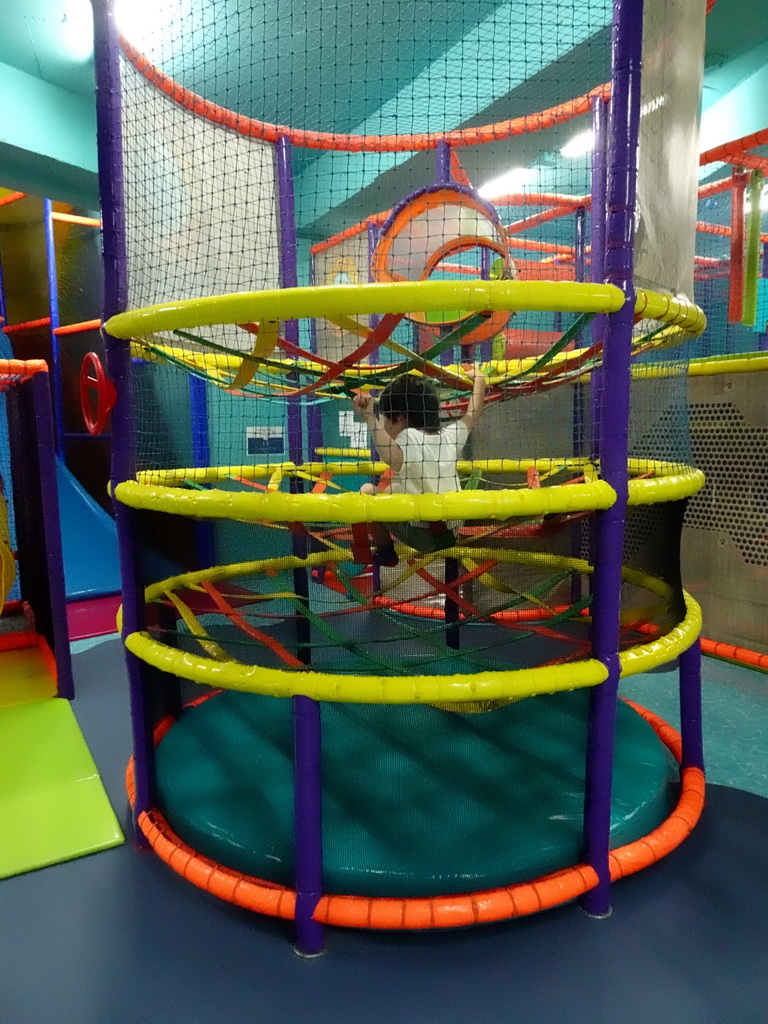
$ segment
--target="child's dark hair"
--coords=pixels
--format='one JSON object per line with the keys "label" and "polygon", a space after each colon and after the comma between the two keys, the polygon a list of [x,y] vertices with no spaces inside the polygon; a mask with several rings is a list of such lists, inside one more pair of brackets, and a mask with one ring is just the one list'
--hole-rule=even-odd
{"label": "child's dark hair", "polygon": [[404,417],[408,427],[419,429],[429,433],[440,433],[440,402],[436,387],[428,379],[410,374],[404,374],[388,384],[381,394],[378,402],[380,412],[392,421]]}

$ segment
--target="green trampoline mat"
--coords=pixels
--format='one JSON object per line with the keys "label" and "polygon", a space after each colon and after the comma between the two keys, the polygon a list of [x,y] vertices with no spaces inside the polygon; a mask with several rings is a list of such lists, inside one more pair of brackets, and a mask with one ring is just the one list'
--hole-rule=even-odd
{"label": "green trampoline mat", "polygon": [[[324,888],[327,892],[375,896],[420,896],[467,892],[529,880],[580,862],[588,690],[523,700],[483,715],[458,714],[427,707],[323,703],[322,707]],[[159,805],[173,828],[192,848],[230,868],[289,886],[293,885],[293,770],[291,701],[226,691],[188,710],[166,735],[158,749]],[[677,765],[650,726],[621,701],[618,710],[611,845],[619,846],[648,834],[670,813],[679,792]]]}

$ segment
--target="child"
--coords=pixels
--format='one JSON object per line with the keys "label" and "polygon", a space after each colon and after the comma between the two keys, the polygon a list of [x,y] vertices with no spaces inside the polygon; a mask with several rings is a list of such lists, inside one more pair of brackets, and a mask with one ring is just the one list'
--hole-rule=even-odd
{"label": "child", "polygon": [[[428,378],[407,374],[392,380],[379,397],[379,417],[375,413],[372,397],[359,393],[352,403],[366,424],[379,456],[394,472],[390,486],[380,493],[437,494],[461,490],[456,464],[469,435],[481,416],[485,399],[486,377],[473,369],[468,372],[473,381],[473,390],[465,416],[441,424],[438,391]],[[390,528],[395,535],[420,551],[434,550],[453,543],[461,521],[451,521],[446,524],[448,533],[438,524],[425,523],[393,524]],[[371,484],[364,484],[360,493],[375,494],[377,489]]]}

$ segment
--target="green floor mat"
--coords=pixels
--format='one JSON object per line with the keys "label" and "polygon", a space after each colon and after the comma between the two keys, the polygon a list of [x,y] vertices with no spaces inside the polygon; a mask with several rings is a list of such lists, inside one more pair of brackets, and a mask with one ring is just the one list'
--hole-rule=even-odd
{"label": "green floor mat", "polygon": [[123,842],[122,832],[108,799],[97,770],[68,701],[56,697],[0,708],[0,842],[0,877],[7,877],[112,847]]}

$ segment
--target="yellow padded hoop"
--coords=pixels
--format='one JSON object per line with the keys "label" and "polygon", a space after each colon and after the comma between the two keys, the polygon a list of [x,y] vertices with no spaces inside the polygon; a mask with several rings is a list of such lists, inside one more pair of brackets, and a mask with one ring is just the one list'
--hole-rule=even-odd
{"label": "yellow padded hoop", "polygon": [[111,336],[127,339],[153,333],[221,324],[236,324],[256,321],[399,313],[411,310],[438,311],[448,308],[459,308],[468,312],[531,310],[608,313],[618,310],[624,303],[624,295],[616,286],[569,282],[524,281],[427,281],[288,288],[173,301],[120,314],[107,321],[104,328]]}
{"label": "yellow padded hoop", "polygon": [[506,519],[510,517],[586,511],[609,508],[617,499],[614,490],[604,481],[566,486],[494,491],[465,491],[418,495],[396,494],[365,495],[356,493],[308,494],[234,492],[220,490],[192,491],[169,487],[153,486],[127,481],[116,486],[115,495],[120,502],[131,507],[202,518],[231,519],[246,521],[353,523],[368,522],[396,523],[418,520],[437,522],[459,519]]}
{"label": "yellow padded hoop", "polygon": [[[520,698],[599,684],[607,678],[607,669],[595,658],[563,664],[498,672],[483,672],[471,675],[400,676],[352,676],[308,671],[288,671],[207,658],[169,647],[138,631],[125,638],[126,647],[137,657],[158,669],[201,684],[280,697],[303,695],[318,700],[370,703],[437,703]],[[317,566],[339,559],[339,549],[311,554],[306,559],[290,556],[219,567],[182,574],[147,587],[146,598],[149,602],[180,588],[271,571]],[[637,674],[673,660],[693,644],[701,628],[701,609],[695,600],[685,592],[686,617],[665,636],[620,653],[621,675]],[[589,573],[593,570],[585,560],[539,552],[493,550],[492,554],[504,562]],[[668,584],[658,578],[624,567],[621,578],[669,600],[673,594]],[[490,550],[456,547],[443,552],[444,556],[482,558]]]}
{"label": "yellow padded hoop", "polygon": [[[324,469],[339,475],[368,475],[385,471],[384,463],[352,462],[334,464],[310,463],[299,466],[289,463],[274,465],[150,471],[140,474],[139,481],[125,481],[115,488],[116,499],[130,507],[202,518],[279,522],[319,522],[349,524],[364,522],[409,522],[415,520],[439,522],[455,519],[505,519],[509,517],[599,510],[611,507],[617,498],[614,490],[601,479],[573,485],[556,485],[534,489],[468,490],[432,495],[334,493],[328,494],[209,490],[187,490],[180,487],[187,480],[198,484],[236,477],[248,479],[284,477],[293,472],[314,474]],[[697,469],[651,460],[629,460],[629,473],[654,473],[650,478],[628,480],[629,504],[644,505],[680,499],[696,493],[704,484],[704,475]],[[482,460],[476,465],[485,472],[514,472],[540,463],[550,469],[554,460]],[[574,463],[586,468],[586,460],[561,460],[564,467]],[[475,463],[459,463],[459,470],[473,467]]]}
{"label": "yellow padded hoop", "polygon": [[[617,286],[575,282],[499,280],[495,281],[428,281],[304,287],[238,293],[168,302],[119,314],[105,323],[106,332],[117,338],[128,339],[153,333],[221,324],[236,324],[254,321],[400,313],[410,310],[439,311],[448,308],[459,308],[468,312],[537,310],[544,311],[609,313],[617,311],[624,303],[624,295]],[[635,306],[635,315],[678,326],[689,334],[698,336],[706,327],[706,317],[701,309],[688,301],[638,288]]]}

